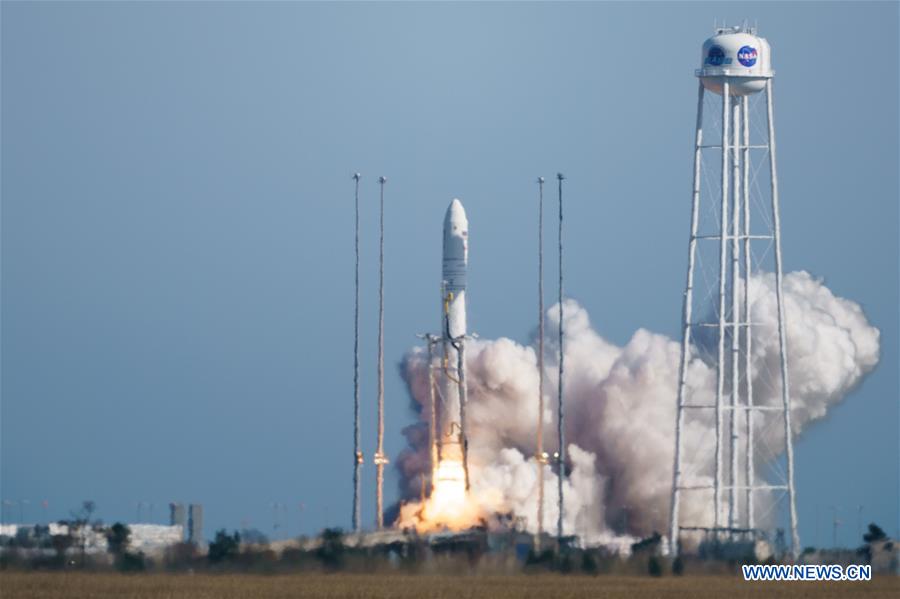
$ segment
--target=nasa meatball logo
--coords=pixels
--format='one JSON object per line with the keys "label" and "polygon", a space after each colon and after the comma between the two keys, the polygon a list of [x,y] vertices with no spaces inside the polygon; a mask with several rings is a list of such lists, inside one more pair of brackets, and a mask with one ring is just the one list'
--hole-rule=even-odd
{"label": "nasa meatball logo", "polygon": [[723,49],[719,46],[713,45],[709,50],[707,55],[706,64],[713,66],[720,66],[724,63],[725,59],[725,54]]}
{"label": "nasa meatball logo", "polygon": [[742,46],[738,52],[737,56],[739,63],[746,67],[751,67],[756,64],[758,56],[757,50],[755,48],[748,46]]}

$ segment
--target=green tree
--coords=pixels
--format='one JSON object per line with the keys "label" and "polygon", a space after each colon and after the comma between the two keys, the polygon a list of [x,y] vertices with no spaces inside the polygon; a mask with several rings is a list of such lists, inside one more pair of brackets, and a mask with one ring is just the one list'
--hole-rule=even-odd
{"label": "green tree", "polygon": [[649,558],[648,563],[648,572],[650,576],[658,577],[662,575],[663,571],[660,559],[654,555]]}
{"label": "green tree", "polygon": [[128,572],[143,571],[145,568],[145,557],[143,552],[133,553],[125,551],[119,560],[118,566],[121,571]]}
{"label": "green tree", "polygon": [[582,551],[582,571],[589,574],[598,574],[598,564],[596,559],[592,552],[588,550]]}
{"label": "green tree", "polygon": [[110,527],[106,532],[106,536],[108,547],[108,552],[118,557],[122,556],[127,550],[130,534],[130,530],[127,525],[117,522]]}
{"label": "green tree", "polygon": [[72,519],[69,525],[71,535],[73,530],[77,531],[80,542],[81,554],[81,568],[85,567],[86,563],[86,554],[87,532],[90,527],[91,518],[96,510],[96,503],[92,500],[86,500],[82,502],[81,510],[71,512]]}
{"label": "green tree", "polygon": [[71,531],[67,531],[66,534],[52,535],[52,546],[56,554],[56,561],[57,567],[63,567],[66,563],[66,553],[68,549],[74,545],[76,540]]}
{"label": "green tree", "polygon": [[316,553],[317,557],[327,569],[338,569],[343,565],[345,546],[343,540],[343,531],[338,528],[326,528],[321,535],[321,544]]}
{"label": "green tree", "polygon": [[871,543],[883,540],[887,538],[886,533],[879,526],[874,523],[870,523],[868,526],[868,533],[863,535],[863,540],[867,543]]}
{"label": "green tree", "polygon": [[232,560],[237,557],[240,551],[240,534],[236,531],[230,536],[225,529],[220,529],[216,534],[214,540],[210,543],[208,551],[208,558],[211,563],[219,563],[228,560]]}

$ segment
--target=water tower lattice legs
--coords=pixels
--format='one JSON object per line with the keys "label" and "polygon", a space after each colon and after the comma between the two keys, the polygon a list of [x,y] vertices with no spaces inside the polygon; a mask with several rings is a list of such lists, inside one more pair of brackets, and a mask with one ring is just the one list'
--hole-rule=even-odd
{"label": "water tower lattice legs", "polygon": [[[670,512],[670,551],[676,556],[679,550],[679,533],[686,528],[708,530],[713,541],[730,541],[758,526],[756,492],[784,491],[787,495],[792,554],[799,552],[794,479],[794,461],[782,263],[780,217],[771,77],[765,81],[766,125],[764,145],[751,145],[751,106],[748,96],[726,78],[722,83],[721,145],[703,145],[704,84],[699,85],[694,155],[694,169],[687,277],[682,317],[682,338],[676,402],[675,452]],[[753,329],[765,323],[751,322],[751,281],[754,271],[751,239],[767,239],[774,244],[774,270],[781,386],[779,404],[761,405],[753,393]],[[715,404],[691,402],[688,374],[695,348],[692,344],[693,327],[701,325],[717,328]],[[712,472],[707,481],[694,482],[685,467],[685,429],[687,416],[712,411],[715,435]],[[693,322],[698,245],[700,238],[718,240],[719,266],[714,323]],[[773,456],[761,457],[756,442],[760,427],[766,426],[766,415],[781,415],[787,467],[784,484],[773,484],[757,477],[756,464]],[[751,148],[767,150],[771,204],[762,212],[772,211],[760,221],[772,229],[764,235],[754,234],[751,227]],[[712,235],[700,234],[704,147],[721,151],[720,196],[709,208],[718,207],[718,230]],[[684,491],[711,493],[712,525],[680,522]]]}

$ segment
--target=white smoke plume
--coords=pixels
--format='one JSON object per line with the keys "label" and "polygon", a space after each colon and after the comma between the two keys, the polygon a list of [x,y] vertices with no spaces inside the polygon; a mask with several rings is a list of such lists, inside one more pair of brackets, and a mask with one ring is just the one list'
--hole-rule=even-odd
{"label": "white smoke plume", "polygon": [[[673,467],[677,377],[680,359],[680,342],[640,328],[623,348],[606,341],[592,328],[587,312],[573,300],[565,300],[566,392],[568,455],[564,530],[594,541],[609,540],[615,533],[639,536],[667,530]],[[538,463],[534,457],[538,375],[535,349],[503,338],[492,341],[474,341],[467,343],[468,425],[471,495],[484,515],[510,514],[530,532],[536,529]],[[859,304],[837,296],[806,272],[793,272],[784,278],[793,435],[799,435],[811,422],[820,419],[875,367],[879,358],[879,331],[869,324]],[[755,322],[751,366],[755,403],[781,405],[781,380],[773,274],[758,274],[750,279],[751,322]],[[418,347],[407,354],[401,368],[421,420],[405,430],[409,445],[398,458],[403,502],[414,503],[420,494],[422,476],[429,476],[427,351]],[[694,482],[711,481],[714,455],[714,421],[711,415],[687,419],[684,432],[685,472]],[[714,404],[716,384],[715,352],[709,353],[709,339],[699,338],[688,369],[688,402],[696,404]],[[784,446],[779,412],[765,418],[758,412],[753,423],[763,458],[757,460],[757,473],[771,473]],[[547,336],[545,363],[545,452],[556,450],[555,417],[558,337]],[[683,493],[681,521],[704,525],[712,524],[710,495]],[[554,532],[557,514],[556,474],[545,465],[545,529]],[[558,306],[547,310],[547,332],[557,331]],[[766,506],[761,506],[759,519],[766,521]]]}

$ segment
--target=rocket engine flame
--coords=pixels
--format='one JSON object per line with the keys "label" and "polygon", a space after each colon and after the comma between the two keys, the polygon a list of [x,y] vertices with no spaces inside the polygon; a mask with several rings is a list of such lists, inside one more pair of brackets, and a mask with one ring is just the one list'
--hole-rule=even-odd
{"label": "rocket engine flame", "polygon": [[464,530],[477,525],[482,518],[482,510],[466,490],[466,473],[461,460],[444,459],[434,471],[434,489],[423,505],[408,506],[415,517],[407,526],[412,525],[420,532],[440,530]]}
{"label": "rocket engine flame", "polygon": [[479,505],[467,492],[463,462],[459,459],[444,459],[438,465],[433,474],[433,492],[423,503],[413,503],[402,506],[398,524],[400,528],[414,528],[419,532],[431,532],[441,530],[464,530],[477,525],[483,518],[483,513]]}

